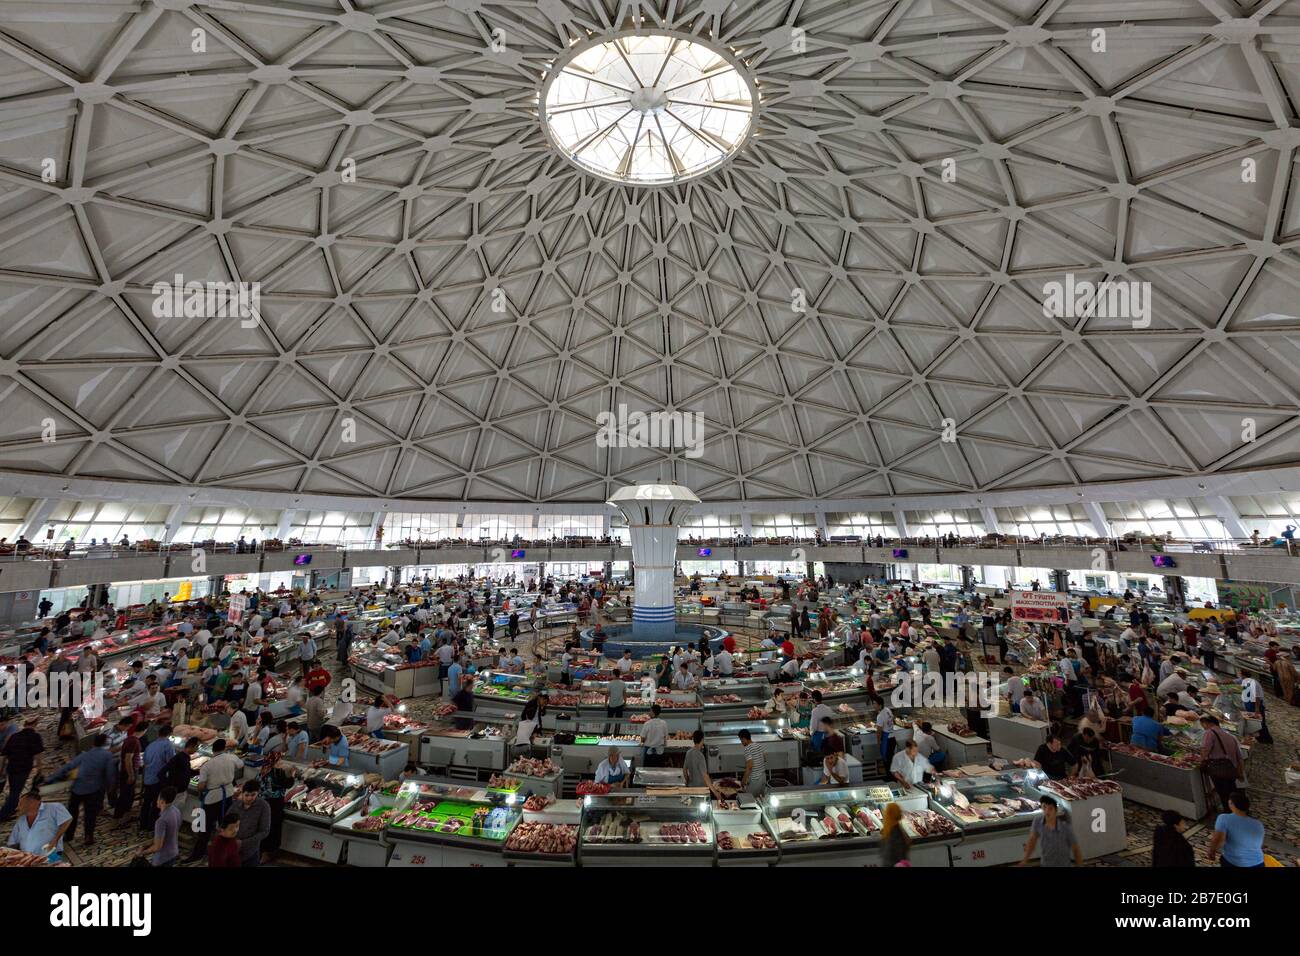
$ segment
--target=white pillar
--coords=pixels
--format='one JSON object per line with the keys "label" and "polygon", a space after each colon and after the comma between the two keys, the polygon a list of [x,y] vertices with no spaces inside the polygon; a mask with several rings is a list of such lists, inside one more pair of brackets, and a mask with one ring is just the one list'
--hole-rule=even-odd
{"label": "white pillar", "polygon": [[1242,539],[1250,537],[1250,532],[1243,523],[1240,514],[1226,496],[1209,496],[1205,500],[1215,512],[1222,521],[1229,536]]}
{"label": "white pillar", "polygon": [[674,640],[676,627],[675,615],[674,584],[678,527],[699,500],[692,492],[678,485],[666,484],[646,484],[626,487],[615,491],[608,501],[622,512],[627,521],[633,553],[634,581],[634,601],[632,615],[632,634],[634,642],[670,643]]}
{"label": "white pillar", "polygon": [[816,524],[821,533],[823,541],[828,541],[829,537],[826,516],[823,511],[815,511],[815,516]]}
{"label": "white pillar", "polygon": [[281,541],[287,540],[295,518],[297,513],[296,510],[286,509],[281,511],[278,519],[275,537]]}
{"label": "white pillar", "polygon": [[165,520],[161,544],[168,544],[172,542],[189,510],[189,505],[179,504],[170,508]]}
{"label": "white pillar", "polygon": [[1084,509],[1097,537],[1112,537],[1110,525],[1099,502],[1084,501]]}
{"label": "white pillar", "polygon": [[740,514],[741,524],[741,528],[743,536],[752,537],[753,532],[752,515],[749,511],[745,511]]}
{"label": "white pillar", "polygon": [[904,512],[902,510],[894,509],[893,514],[898,534],[900,538],[907,538],[909,534]]}
{"label": "white pillar", "polygon": [[30,540],[46,521],[58,503],[52,499],[37,499],[32,502],[24,518],[24,522],[19,530],[19,537],[26,537]]}
{"label": "white pillar", "polygon": [[985,525],[986,533],[1000,533],[1001,531],[999,522],[994,509],[990,507],[980,507],[981,514]]}

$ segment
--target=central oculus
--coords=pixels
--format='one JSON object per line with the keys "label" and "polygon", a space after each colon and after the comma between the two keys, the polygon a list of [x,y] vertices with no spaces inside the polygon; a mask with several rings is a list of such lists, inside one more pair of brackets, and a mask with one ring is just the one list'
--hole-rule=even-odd
{"label": "central oculus", "polygon": [[575,165],[602,178],[622,183],[652,185],[678,182],[704,174],[729,160],[750,136],[757,91],[740,61],[730,52],[681,34],[636,31],[579,43],[564,52],[551,67],[542,86],[539,107],[542,124],[553,146]]}

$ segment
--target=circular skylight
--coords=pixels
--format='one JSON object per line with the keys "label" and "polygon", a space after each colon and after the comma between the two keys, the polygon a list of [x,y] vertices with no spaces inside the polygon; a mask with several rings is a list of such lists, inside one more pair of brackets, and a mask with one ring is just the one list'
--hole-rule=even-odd
{"label": "circular skylight", "polygon": [[555,63],[541,93],[541,119],[556,147],[578,166],[604,178],[623,183],[652,184],[675,182],[702,174],[727,161],[747,138],[752,124],[755,93],[735,58],[703,43],[669,34],[635,33],[576,47]]}

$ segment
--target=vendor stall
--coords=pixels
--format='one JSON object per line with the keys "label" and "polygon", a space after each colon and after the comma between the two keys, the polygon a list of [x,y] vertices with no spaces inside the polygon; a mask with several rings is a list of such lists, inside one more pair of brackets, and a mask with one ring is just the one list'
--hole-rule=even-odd
{"label": "vendor stall", "polygon": [[387,864],[392,867],[506,866],[502,852],[507,838],[520,820],[520,809],[516,795],[476,786],[464,786],[449,782],[412,778],[404,783],[396,798],[394,812],[386,819],[385,840],[393,848]]}
{"label": "vendor stall", "polygon": [[277,767],[277,773],[291,773],[295,780],[285,791],[281,850],[329,863],[341,863],[345,841],[333,828],[335,824],[356,811],[365,795],[366,789],[360,774],[305,767],[282,761]]}
{"label": "vendor stall", "polygon": [[930,808],[927,793],[918,789],[907,791],[893,784],[806,788],[774,791],[767,796],[764,811],[768,824],[779,841],[781,865],[808,866],[881,866],[882,809],[890,802],[898,803],[904,812],[904,829],[912,839],[910,859],[914,866],[950,866],[950,848],[960,842],[960,833],[951,820]]}
{"label": "vendor stall", "polygon": [[952,821],[961,830],[961,842],[951,849],[952,866],[957,867],[988,866],[1015,863],[1022,859],[1033,821],[1042,815],[1039,803],[1040,795],[1032,781],[1042,775],[1036,771],[1014,770],[1001,773],[991,772],[974,776],[945,776],[929,788],[932,807]]}
{"label": "vendor stall", "polygon": [[612,794],[584,797],[579,844],[579,858],[582,866],[654,866],[658,867],[713,866],[715,859],[714,826],[707,797],[687,794],[664,796],[653,794]]}
{"label": "vendor stall", "polygon": [[1033,759],[1038,747],[1045,743],[1051,730],[1050,723],[1014,715],[1012,716],[992,716],[987,718],[992,754],[1009,760],[1026,759]]}

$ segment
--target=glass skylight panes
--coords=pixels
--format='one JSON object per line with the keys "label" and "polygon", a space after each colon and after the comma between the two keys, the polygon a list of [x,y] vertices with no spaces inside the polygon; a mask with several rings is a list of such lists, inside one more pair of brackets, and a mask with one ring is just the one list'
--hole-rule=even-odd
{"label": "glass skylight panes", "polygon": [[545,120],[555,145],[577,164],[602,177],[619,182],[649,184],[672,182],[698,175],[724,162],[746,137],[752,120],[753,104],[749,86],[727,59],[703,44],[668,35],[648,34],[622,37],[594,45],[562,65],[547,87],[544,106]]}

